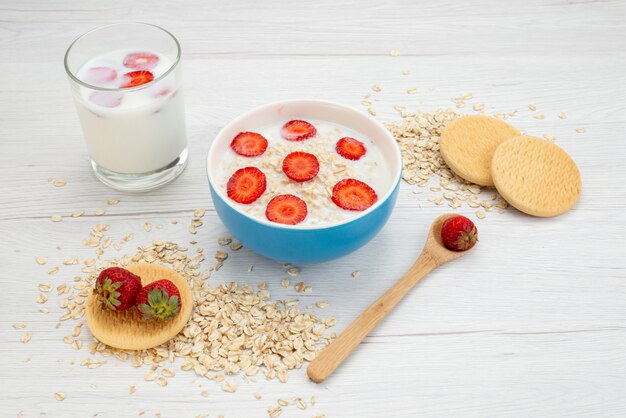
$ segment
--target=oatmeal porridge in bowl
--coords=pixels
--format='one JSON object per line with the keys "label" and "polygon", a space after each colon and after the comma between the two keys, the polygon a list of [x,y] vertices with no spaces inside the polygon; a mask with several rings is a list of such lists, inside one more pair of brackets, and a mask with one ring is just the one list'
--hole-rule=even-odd
{"label": "oatmeal porridge in bowl", "polygon": [[207,172],[213,200],[218,214],[230,232],[245,245],[262,255],[285,262],[320,262],[340,257],[359,248],[373,238],[386,222],[395,204],[401,173],[401,157],[394,138],[384,127],[370,116],[343,105],[322,101],[280,101],[260,107],[237,118],[222,129],[212,143],[207,160]]}

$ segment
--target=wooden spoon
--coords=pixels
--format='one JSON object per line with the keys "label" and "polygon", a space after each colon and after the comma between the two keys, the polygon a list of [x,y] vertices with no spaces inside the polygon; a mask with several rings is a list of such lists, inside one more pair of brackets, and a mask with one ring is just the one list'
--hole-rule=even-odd
{"label": "wooden spoon", "polygon": [[459,215],[453,214],[445,214],[438,217],[432,224],[424,247],[421,254],[412,266],[396,284],[388,290],[359,316],[329,345],[323,349],[309,365],[307,371],[308,376],[312,381],[319,383],[323,381],[338,367],[369,333],[424,276],[434,269],[467,253],[467,251],[462,252],[452,251],[445,247],[441,238],[441,230],[443,222],[447,219]]}

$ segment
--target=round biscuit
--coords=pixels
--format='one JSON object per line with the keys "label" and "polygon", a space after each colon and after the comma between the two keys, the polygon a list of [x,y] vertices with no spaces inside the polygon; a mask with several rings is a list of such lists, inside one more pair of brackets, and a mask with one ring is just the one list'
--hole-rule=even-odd
{"label": "round biscuit", "polygon": [[520,135],[519,131],[507,123],[492,117],[480,115],[460,117],[448,125],[440,138],[440,148],[441,154],[446,163],[456,175],[470,182],[483,186],[494,186],[491,174],[491,160],[496,149],[502,142],[514,136]]}
{"label": "round biscuit", "polygon": [[519,210],[530,215],[541,217],[550,217],[559,215],[571,209],[579,198],[582,186],[580,173],[575,163],[565,151],[553,143],[546,140],[528,136],[518,136],[508,140],[499,146],[494,154],[491,165],[491,171],[495,186],[498,191],[506,201]]}
{"label": "round biscuit", "polygon": [[86,303],[86,319],[88,327],[96,339],[114,348],[130,350],[141,350],[155,347],[169,341],[181,331],[190,319],[193,306],[193,297],[191,289],[186,279],[174,270],[158,264],[138,263],[124,267],[141,278],[143,286],[160,279],[168,279],[176,285],[181,295],[182,308],[175,317],[167,321],[144,321],[135,306],[120,312],[104,308],[94,295],[90,294]]}

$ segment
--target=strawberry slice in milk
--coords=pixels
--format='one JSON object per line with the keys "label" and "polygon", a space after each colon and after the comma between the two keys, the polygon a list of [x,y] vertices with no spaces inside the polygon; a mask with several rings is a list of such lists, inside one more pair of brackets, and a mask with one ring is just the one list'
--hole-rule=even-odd
{"label": "strawberry slice in milk", "polygon": [[139,174],[159,170],[176,160],[186,146],[183,97],[178,90],[177,78],[168,76],[163,80],[159,80],[174,64],[167,56],[151,51],[134,50],[116,50],[94,57],[86,62],[77,73],[78,79],[87,85],[81,89],[77,105],[90,156],[98,165],[110,171],[126,174]]}

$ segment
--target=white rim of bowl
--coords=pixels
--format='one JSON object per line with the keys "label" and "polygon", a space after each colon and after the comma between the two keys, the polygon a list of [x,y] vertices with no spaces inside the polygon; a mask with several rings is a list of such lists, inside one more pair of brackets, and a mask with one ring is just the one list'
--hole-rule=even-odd
{"label": "white rim of bowl", "polygon": [[[386,202],[398,185],[401,180],[402,166],[402,158],[400,150],[396,143],[395,139],[389,131],[378,121],[372,117],[349,106],[326,100],[303,100],[293,99],[268,103],[252,109],[238,116],[223,127],[218,133],[211,144],[206,161],[206,167],[207,177],[211,187],[229,207],[245,217],[260,224],[275,228],[293,230],[319,230],[335,228],[357,220],[367,215]],[[228,197],[224,195],[220,189],[214,186],[218,183],[212,177],[209,161],[210,162],[215,151],[217,140],[225,131],[233,125],[237,124],[254,114],[276,106],[286,106],[296,104],[303,104],[323,105],[340,107],[348,111],[353,112],[368,120],[382,130],[394,146],[393,149],[398,161],[398,165],[393,173],[393,180],[392,185],[383,196],[373,205],[364,211],[353,217],[331,224],[318,226],[316,225],[289,225],[277,223],[255,217],[244,212],[237,207],[231,204]]]}

